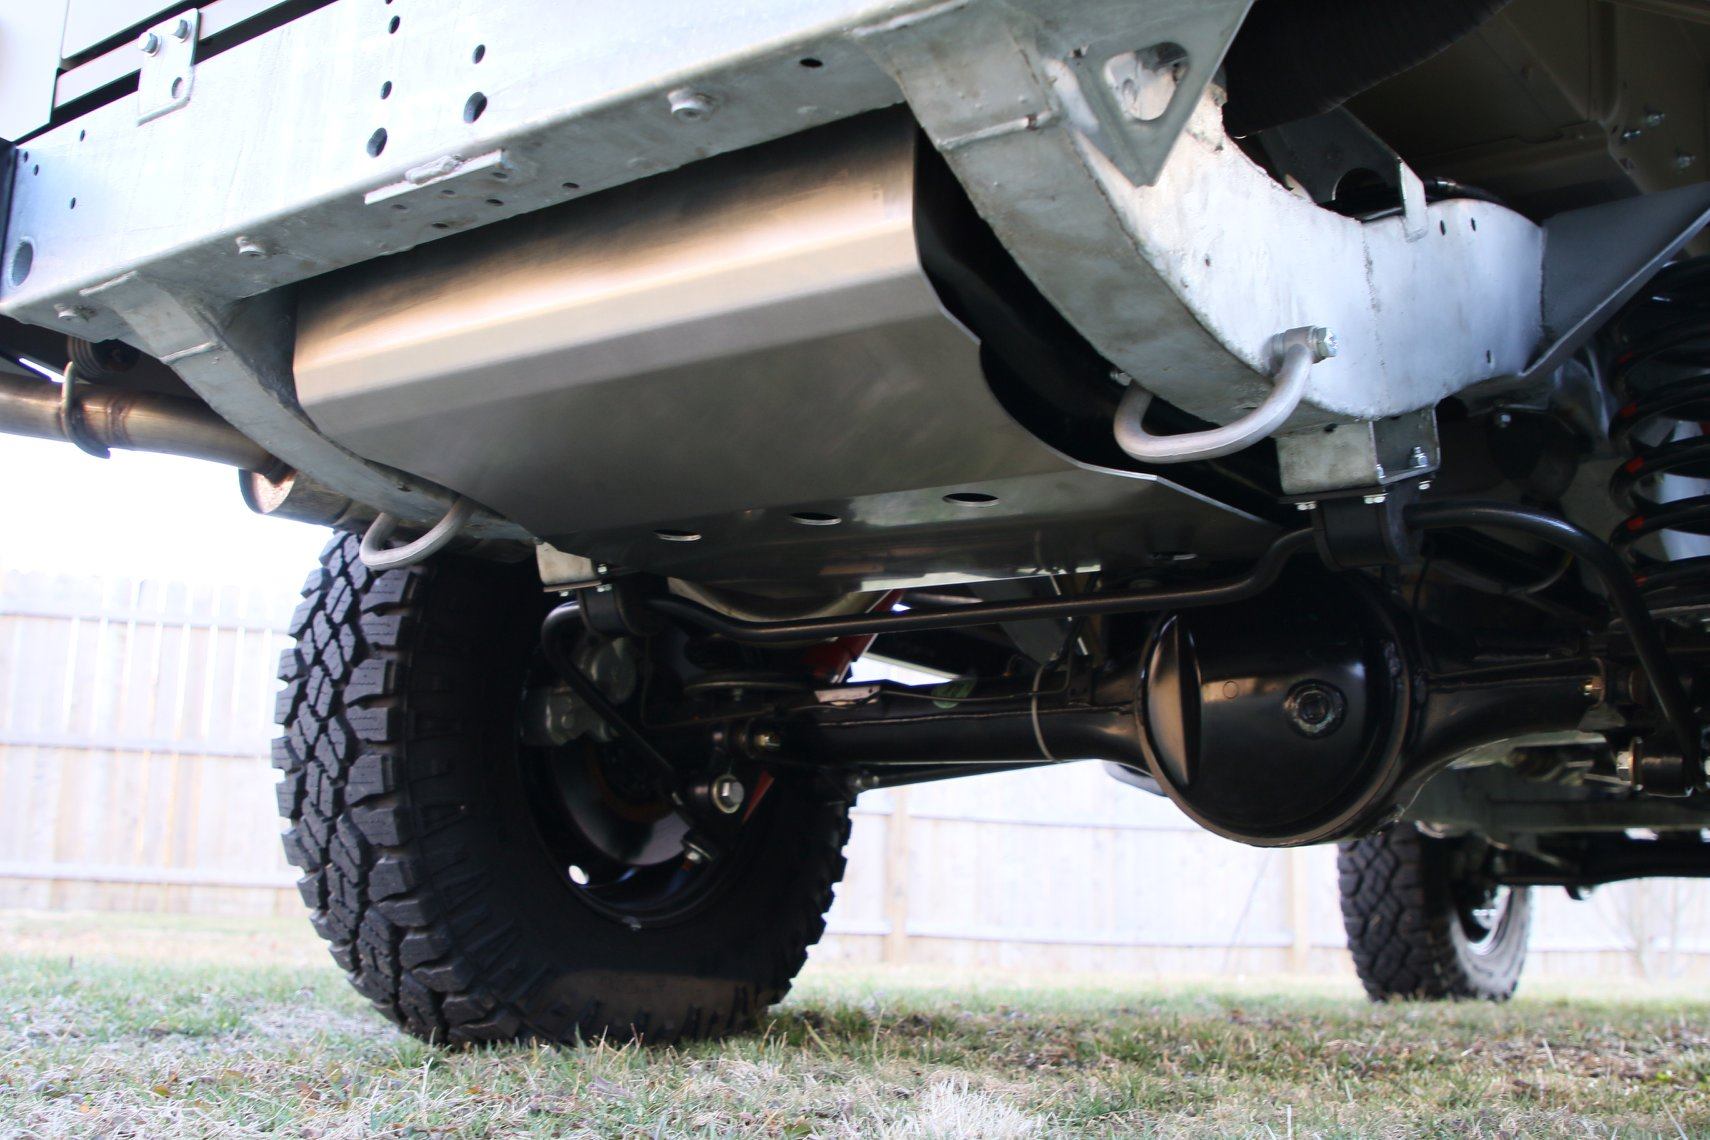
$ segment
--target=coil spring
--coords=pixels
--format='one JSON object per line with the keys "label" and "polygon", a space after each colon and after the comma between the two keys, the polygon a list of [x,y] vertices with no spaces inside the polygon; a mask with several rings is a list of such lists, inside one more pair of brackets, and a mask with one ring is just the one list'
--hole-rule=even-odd
{"label": "coil spring", "polygon": [[1710,257],[1696,257],[1665,268],[1611,323],[1609,333],[1615,352],[1609,380],[1622,404],[1610,423],[1610,442],[1630,456],[1611,477],[1610,492],[1620,507],[1633,513],[1618,525],[1609,540],[1633,565],[1637,583],[1653,610],[1675,614],[1710,608],[1710,555],[1679,558],[1658,557],[1639,548],[1640,540],[1672,534],[1710,537],[1710,493],[1670,499],[1660,497],[1663,476],[1710,479]]}

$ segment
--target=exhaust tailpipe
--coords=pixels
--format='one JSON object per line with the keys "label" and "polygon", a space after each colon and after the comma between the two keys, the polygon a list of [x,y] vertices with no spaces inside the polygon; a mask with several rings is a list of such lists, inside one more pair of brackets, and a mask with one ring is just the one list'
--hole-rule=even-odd
{"label": "exhaust tailpipe", "polygon": [[[140,391],[85,385],[74,394],[88,439],[105,447],[179,455],[232,466],[242,470],[281,475],[286,466],[201,403],[183,398]],[[0,373],[0,432],[74,443],[63,414],[61,386],[49,381]]]}

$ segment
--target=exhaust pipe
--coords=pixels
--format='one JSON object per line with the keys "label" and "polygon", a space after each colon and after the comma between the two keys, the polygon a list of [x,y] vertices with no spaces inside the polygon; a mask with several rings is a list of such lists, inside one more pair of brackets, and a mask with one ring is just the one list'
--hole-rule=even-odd
{"label": "exhaust pipe", "polygon": [[[87,438],[105,447],[172,454],[228,465],[242,470],[281,475],[286,466],[198,401],[154,393],[84,385],[74,394]],[[75,443],[62,408],[63,387],[49,381],[0,373],[0,432]]]}

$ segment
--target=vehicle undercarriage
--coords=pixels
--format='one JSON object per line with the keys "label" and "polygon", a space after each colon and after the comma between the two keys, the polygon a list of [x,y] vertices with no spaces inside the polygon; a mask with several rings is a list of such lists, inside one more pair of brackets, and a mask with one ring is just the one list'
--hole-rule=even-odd
{"label": "vehicle undercarriage", "polygon": [[[658,1040],[738,1029],[789,986],[841,871],[848,805],[861,790],[1090,759],[1220,835],[1261,847],[1340,842],[1350,944],[1373,996],[1507,996],[1519,974],[1531,888],[1710,874],[1704,680],[1710,665],[1710,126],[1710,8],[1693,0],[1482,0],[1347,7],[1323,0],[968,2],[755,0],[733,15],[660,0],[606,12],[529,0],[150,3],[102,28],[70,3],[36,71],[0,81],[0,431],[200,457],[234,467],[253,510],[336,528],[282,664],[281,806],[314,921],[360,989],[413,1033],[462,1040],[630,1032]],[[848,679],[862,656],[939,674],[928,687]]]}

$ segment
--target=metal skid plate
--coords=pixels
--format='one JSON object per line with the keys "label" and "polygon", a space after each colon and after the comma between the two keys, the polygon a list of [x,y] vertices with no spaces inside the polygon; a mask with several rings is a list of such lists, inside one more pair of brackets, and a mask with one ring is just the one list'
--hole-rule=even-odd
{"label": "metal skid plate", "polygon": [[984,379],[978,341],[943,309],[917,247],[916,132],[906,115],[883,113],[662,176],[626,193],[528,217],[309,283],[301,289],[295,367],[298,397],[325,433],[355,452],[461,491],[571,553],[696,580],[739,582],[822,579],[859,587],[1117,566],[1136,568],[1189,552],[1235,555],[1261,544],[1270,527],[1158,479],[1081,465],[1048,448],[1003,411]]}
{"label": "metal skid plate", "polygon": [[[1224,423],[1267,394],[1273,336],[1294,326],[1330,325],[1342,354],[1315,367],[1294,427],[1402,415],[1486,379],[1519,374],[1543,347],[1544,233],[1527,219],[1486,202],[1409,200],[1404,216],[1361,223],[1288,192],[1223,133],[1212,77],[1251,0],[765,0],[712,6],[660,0],[601,6],[525,0],[332,1],[227,50],[201,53],[171,112],[138,124],[139,100],[121,97],[27,139],[20,149],[11,222],[0,258],[0,313],[90,339],[123,338],[172,365],[213,408],[284,461],[354,500],[419,522],[440,516],[447,496],[426,467],[387,469],[327,440],[304,415],[292,387],[289,289],[335,271],[576,202],[598,217],[613,189],[906,100],[982,215],[1040,292],[1103,357],[1181,409]],[[484,517],[477,532],[518,536],[533,526]],[[319,422],[347,440],[360,430],[319,410]],[[210,0],[202,28],[218,23],[231,0]],[[1585,323],[1552,305],[1552,329]]]}

